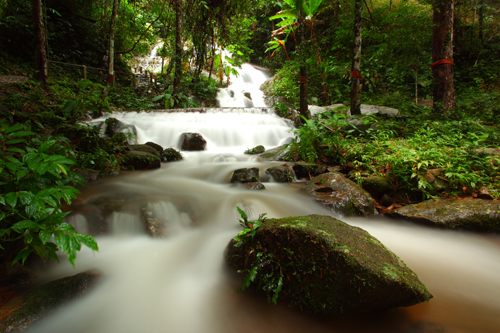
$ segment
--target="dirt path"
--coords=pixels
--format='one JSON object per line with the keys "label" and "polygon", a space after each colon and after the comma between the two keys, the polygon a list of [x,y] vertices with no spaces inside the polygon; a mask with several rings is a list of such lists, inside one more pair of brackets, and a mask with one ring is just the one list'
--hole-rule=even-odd
{"label": "dirt path", "polygon": [[0,85],[4,84],[8,84],[19,83],[24,82],[29,80],[29,77],[17,75],[0,75]]}

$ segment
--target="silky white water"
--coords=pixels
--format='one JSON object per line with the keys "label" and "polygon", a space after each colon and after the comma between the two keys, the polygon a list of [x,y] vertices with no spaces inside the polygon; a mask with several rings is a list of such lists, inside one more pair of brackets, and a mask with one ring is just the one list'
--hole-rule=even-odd
{"label": "silky white water", "polygon": [[[107,217],[108,235],[96,237],[101,251],[94,253],[85,248],[77,257],[75,270],[64,261],[43,272],[44,279],[49,280],[89,270],[99,271],[103,277],[99,285],[86,296],[58,311],[30,331],[40,333],[86,333],[187,332],[191,333],[276,332],[500,332],[500,241],[498,237],[425,228],[400,221],[380,219],[342,219],[366,230],[379,239],[411,268],[434,296],[430,302],[390,311],[346,316],[322,317],[304,314],[283,304],[271,305],[262,297],[238,293],[240,279],[224,265],[224,247],[239,230],[236,204],[254,218],[265,212],[270,217],[314,214],[333,214],[300,193],[299,186],[266,182],[265,169],[284,162],[259,162],[256,157],[243,154],[244,149],[263,143],[267,148],[277,146],[292,135],[290,124],[274,115],[263,113],[234,113],[213,111],[208,113],[113,113],[114,117],[137,127],[139,144],[152,141],[165,147],[179,147],[179,136],[186,131],[200,132],[208,141],[207,152],[184,152],[184,161],[163,164],[161,169],[121,176],[94,183],[84,189],[70,221],[80,230],[87,231],[98,207],[94,204],[98,199],[115,198],[129,200],[122,212],[116,212]],[[168,219],[168,237],[164,239],[151,239],[139,220],[143,206]],[[229,183],[232,171],[245,167],[258,167],[266,190],[250,191]]]}

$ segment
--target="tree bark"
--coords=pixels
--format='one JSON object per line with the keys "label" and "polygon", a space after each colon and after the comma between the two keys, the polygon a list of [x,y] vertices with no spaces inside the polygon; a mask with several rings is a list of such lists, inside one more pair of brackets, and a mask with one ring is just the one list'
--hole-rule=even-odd
{"label": "tree bark", "polygon": [[310,114],[308,109],[307,92],[307,73],[305,64],[304,47],[303,43],[305,39],[304,36],[304,24],[303,11],[299,9],[298,16],[298,30],[297,43],[299,47],[299,55],[301,63],[299,73],[299,80],[300,90],[299,94],[300,100],[300,115],[307,119],[310,119]]}
{"label": "tree bark", "polygon": [[106,81],[107,88],[113,84],[115,72],[114,71],[114,40],[116,24],[116,18],[118,10],[119,4],[119,0],[114,0],[113,5],[111,20],[109,37],[108,54],[109,58],[108,59],[108,77]]}
{"label": "tree bark", "polygon": [[482,0],[480,0],[479,3],[480,4],[479,11],[479,38],[481,45],[483,42],[483,31],[484,17],[484,13],[483,9],[484,5],[484,1]]}
{"label": "tree bark", "polygon": [[456,104],[454,92],[453,53],[453,34],[454,12],[454,0],[435,0],[433,11],[433,21],[434,25],[433,34],[433,48],[432,57],[433,63],[432,68],[434,85],[433,96],[434,101],[433,112],[438,113],[444,113],[455,108]]}
{"label": "tree bark", "polygon": [[175,60],[174,58],[175,66],[173,86],[173,94],[177,93],[179,88],[182,74],[182,58],[183,54],[182,39],[182,0],[175,0],[174,6],[175,6],[176,19],[175,24]]}
{"label": "tree bark", "polygon": [[362,12],[363,0],[355,0],[354,13],[354,41],[352,61],[351,72],[351,115],[357,115],[361,114],[361,102],[360,98],[361,94],[361,76],[360,72],[361,58],[362,34]]}
{"label": "tree bark", "polygon": [[48,74],[48,69],[46,49],[46,39],[44,26],[43,21],[42,9],[41,0],[32,0],[32,11],[34,24],[35,46],[35,60],[36,80],[46,85]]}

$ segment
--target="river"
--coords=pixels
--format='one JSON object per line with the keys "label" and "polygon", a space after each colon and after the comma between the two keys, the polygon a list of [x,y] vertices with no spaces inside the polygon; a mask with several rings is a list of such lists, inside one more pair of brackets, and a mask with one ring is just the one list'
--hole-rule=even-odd
{"label": "river", "polygon": [[[158,170],[134,173],[94,182],[82,190],[77,211],[69,220],[82,231],[86,231],[89,215],[84,212],[99,210],[94,203],[101,199],[127,199],[127,208],[108,217],[109,234],[97,237],[100,251],[95,253],[85,247],[77,256],[76,271],[66,262],[52,266],[41,274],[48,280],[90,270],[103,273],[102,282],[84,298],[58,311],[30,331],[38,333],[118,333],[157,332],[180,333],[285,332],[289,333],[366,332],[500,332],[500,242],[498,236],[432,229],[383,218],[340,218],[348,223],[363,228],[381,241],[411,268],[434,296],[430,302],[382,312],[328,317],[305,314],[281,304],[270,304],[262,297],[237,292],[241,280],[224,265],[223,254],[228,241],[239,231],[237,205],[254,218],[264,212],[270,217],[314,214],[333,214],[300,193],[298,186],[271,182],[265,176],[265,169],[283,162],[258,162],[257,157],[243,154],[244,150],[261,144],[270,149],[285,142],[293,135],[291,123],[258,109],[225,109],[200,113],[165,112],[113,113],[113,117],[137,127],[139,144],[152,141],[165,147],[180,147],[179,134],[189,131],[200,132],[207,140],[207,150],[202,152],[183,152],[185,159],[179,162],[165,163]],[[167,239],[154,239],[147,235],[140,221],[141,209],[146,206],[169,221]],[[266,190],[252,191],[228,183],[233,171],[245,167],[258,167]],[[234,87],[224,92],[229,104],[235,98],[246,107],[249,102],[243,98],[246,88]],[[250,104],[261,106],[254,96]]]}

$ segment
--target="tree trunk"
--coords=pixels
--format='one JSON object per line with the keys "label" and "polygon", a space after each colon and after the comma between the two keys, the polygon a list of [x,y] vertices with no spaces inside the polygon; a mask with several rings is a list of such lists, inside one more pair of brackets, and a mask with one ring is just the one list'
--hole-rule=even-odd
{"label": "tree trunk", "polygon": [[175,25],[175,60],[174,58],[175,66],[173,86],[173,94],[177,93],[179,88],[182,74],[182,52],[183,54],[182,43],[182,0],[175,0],[175,4],[174,2],[176,16]]}
{"label": "tree trunk", "polygon": [[307,74],[305,64],[304,48],[303,41],[305,40],[304,36],[304,32],[303,11],[299,9],[298,18],[298,24],[299,22],[298,30],[297,43],[299,47],[299,55],[301,63],[300,68],[299,75],[300,81],[300,90],[299,94],[300,98],[300,115],[306,118],[306,119],[310,119],[310,114],[308,109],[307,92]]}
{"label": "tree trunk", "polygon": [[45,38],[46,39],[44,26],[43,21],[42,9],[41,0],[32,0],[32,11],[34,24],[35,46],[35,60],[36,80],[44,84],[47,84],[48,69]]}
{"label": "tree trunk", "polygon": [[480,0],[482,1],[479,1],[480,6],[479,9],[479,38],[481,45],[483,42],[483,31],[484,17],[484,13],[483,9],[484,5],[484,1]]}
{"label": "tree trunk", "polygon": [[433,73],[434,88],[433,92],[434,104],[433,111],[436,113],[443,113],[455,108],[456,106],[454,91],[453,54],[453,33],[454,11],[454,0],[435,0],[433,12],[433,21],[434,25],[433,36],[433,50],[432,55],[433,65],[431,66]]}
{"label": "tree trunk", "polygon": [[361,76],[360,72],[361,56],[362,34],[362,12],[363,0],[355,0],[354,17],[355,15],[354,24],[354,42],[352,62],[351,73],[351,115],[357,115],[361,114],[361,102],[360,98],[361,94]]}
{"label": "tree trunk", "polygon": [[108,87],[112,85],[114,81],[114,74],[115,76],[114,67],[114,40],[116,24],[116,18],[118,10],[119,4],[119,0],[114,0],[113,5],[111,20],[109,38],[108,52],[109,56],[108,61],[108,76],[106,82],[106,86]]}

